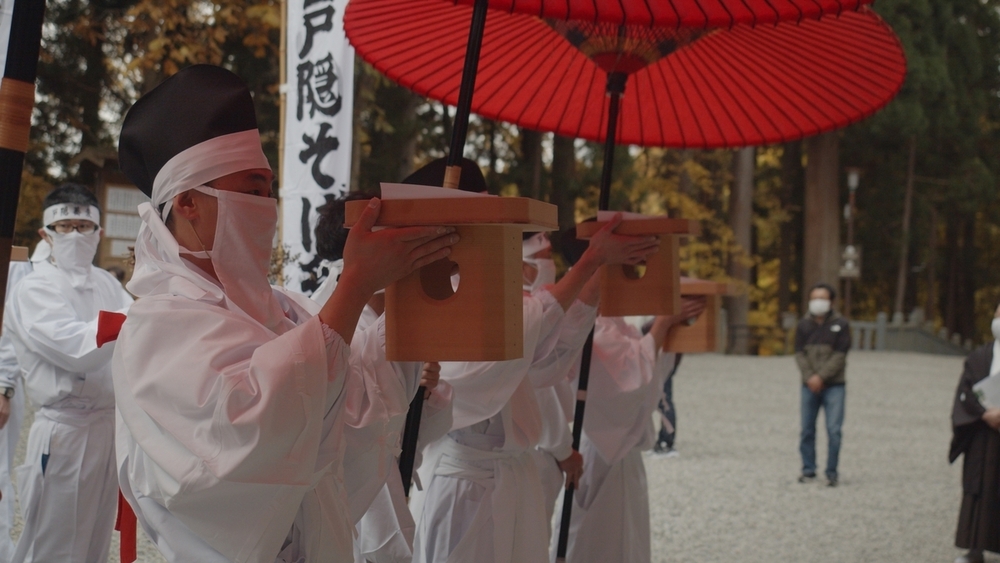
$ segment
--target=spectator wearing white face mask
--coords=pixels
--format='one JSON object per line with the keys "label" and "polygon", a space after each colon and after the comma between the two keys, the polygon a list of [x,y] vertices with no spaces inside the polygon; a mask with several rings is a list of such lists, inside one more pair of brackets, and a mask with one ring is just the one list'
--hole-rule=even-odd
{"label": "spectator wearing white face mask", "polygon": [[51,255],[36,262],[33,270],[12,291],[4,316],[4,335],[10,337],[23,377],[26,394],[38,408],[29,434],[24,464],[15,469],[19,500],[25,525],[11,561],[106,561],[115,519],[118,487],[114,452],[115,406],[111,372],[112,345],[97,347],[98,311],[125,311],[133,301],[111,274],[92,265],[101,238],[99,202],[85,187],[68,183],[51,192],[43,201],[43,227],[38,233],[51,248]]}
{"label": "spectator wearing white face mask", "polygon": [[798,482],[807,483],[816,479],[815,427],[820,407],[824,410],[828,439],[828,452],[826,469],[827,485],[832,487],[838,484],[837,470],[844,413],[846,357],[851,345],[850,329],[847,320],[837,314],[832,305],[836,295],[834,289],[829,284],[819,283],[810,290],[809,297],[808,313],[798,324],[795,341],[796,360],[802,376],[801,401],[801,431],[799,448],[802,459],[802,473]]}

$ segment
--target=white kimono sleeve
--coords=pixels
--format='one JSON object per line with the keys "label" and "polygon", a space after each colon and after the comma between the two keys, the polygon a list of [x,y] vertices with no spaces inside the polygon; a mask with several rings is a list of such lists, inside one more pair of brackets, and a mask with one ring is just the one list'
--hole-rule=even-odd
{"label": "white kimono sleeve", "polygon": [[28,287],[20,284],[12,297],[17,303],[21,339],[26,347],[67,372],[64,377],[75,378],[75,374],[92,372],[106,365],[111,359],[114,346],[96,347],[97,318],[86,322],[78,319],[71,304],[53,285],[37,284]]}
{"label": "white kimono sleeve", "polygon": [[351,371],[345,384],[345,429],[344,478],[353,520],[356,524],[365,513],[383,486],[399,451],[399,444],[411,397],[408,389],[416,389],[422,372],[422,362],[389,362],[385,357],[385,320],[383,315],[378,321],[355,334],[352,343]]}
{"label": "white kimono sleeve", "polygon": [[626,333],[621,320],[599,319],[595,335],[592,364],[588,388],[587,407],[584,423],[584,431],[607,463],[612,464],[621,459],[639,442],[650,422],[651,412],[642,412],[649,399],[659,397],[660,391],[656,390],[653,384],[662,380],[654,376],[658,355],[651,335],[639,337]]}
{"label": "white kimono sleeve", "polygon": [[550,353],[532,364],[529,370],[528,375],[534,387],[549,387],[565,380],[566,373],[577,360],[581,350],[590,332],[594,325],[597,313],[597,307],[588,305],[577,299],[556,326],[555,331],[557,339],[553,348]]}
{"label": "white kimono sleeve", "polygon": [[520,385],[532,363],[544,359],[555,346],[558,334],[554,331],[564,313],[557,301],[546,290],[535,297],[523,298],[524,358],[499,362],[442,362],[441,378],[449,383],[454,389],[452,430],[464,428],[495,416],[506,405]]}
{"label": "white kimono sleeve", "polygon": [[[186,299],[147,298],[134,305],[118,339],[120,358],[116,359],[116,396],[126,392],[132,399],[118,404],[133,437],[148,457],[180,483],[193,471],[185,457],[157,437],[167,432],[177,444],[198,458],[217,479],[237,482],[297,485],[309,485],[318,469],[319,445],[332,426],[325,420],[339,394],[351,351],[336,332],[328,346],[320,320],[315,317],[277,337],[238,314]],[[156,431],[131,426],[131,408],[140,408],[156,425]]]}

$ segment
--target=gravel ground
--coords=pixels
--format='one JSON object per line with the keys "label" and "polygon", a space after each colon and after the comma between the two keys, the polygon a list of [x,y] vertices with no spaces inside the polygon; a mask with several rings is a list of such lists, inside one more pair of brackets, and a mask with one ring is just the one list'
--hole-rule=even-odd
{"label": "gravel ground", "polygon": [[[947,462],[952,397],[963,359],[919,354],[854,352],[848,358],[846,411],[839,470],[841,486],[830,489],[823,482],[798,484],[799,376],[792,358],[754,358],[710,355],[686,357],[673,386],[679,416],[677,446],[680,457],[665,459],[646,458],[651,502],[654,562],[852,562],[951,562],[962,552],[952,546],[960,501],[960,462],[950,467]],[[825,466],[826,439],[821,416],[817,449],[820,471]]]}
{"label": "gravel ground", "polygon": [[[673,387],[679,417],[677,447],[680,457],[664,459],[646,458],[651,503],[653,562],[772,563],[952,562],[961,552],[952,546],[960,498],[960,463],[949,467],[946,457],[950,434],[949,417],[952,395],[961,367],[961,359],[919,354],[853,352],[848,361],[848,392],[840,469],[840,486],[831,490],[822,483],[798,484],[799,378],[793,359],[707,355],[686,357]],[[139,562],[155,563],[164,561],[140,531]],[[817,444],[819,466],[824,468],[826,444],[821,416]],[[25,422],[20,454],[22,458],[30,419]],[[110,562],[118,563],[116,532]],[[1000,563],[996,555],[986,561]]]}

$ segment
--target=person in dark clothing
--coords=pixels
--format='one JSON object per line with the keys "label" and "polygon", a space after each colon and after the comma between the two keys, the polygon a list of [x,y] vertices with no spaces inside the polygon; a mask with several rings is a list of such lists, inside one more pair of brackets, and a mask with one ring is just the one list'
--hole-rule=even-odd
{"label": "person in dark clothing", "polygon": [[653,455],[668,457],[677,455],[674,445],[676,436],[676,426],[677,422],[675,405],[673,400],[672,387],[673,379],[681,362],[683,355],[677,354],[674,366],[664,383],[662,396],[658,406],[661,416],[661,425],[656,443],[653,449]]}
{"label": "person in dark clothing", "polygon": [[845,401],[845,379],[846,357],[851,345],[850,329],[847,320],[837,314],[832,307],[836,294],[831,286],[820,282],[810,290],[809,312],[798,324],[795,341],[795,357],[802,376],[801,399],[801,431],[799,448],[802,459],[802,472],[798,482],[807,483],[816,479],[816,456],[815,447],[816,421],[821,406],[824,411],[828,440],[828,453],[826,471],[827,485],[832,487],[838,484],[838,465]]}
{"label": "person in dark clothing", "polygon": [[964,453],[962,486],[963,492],[955,543],[957,547],[970,550],[966,554],[956,559],[956,563],[983,563],[985,551],[1000,552],[1000,431],[1000,404],[992,405],[986,398],[980,399],[973,386],[987,378],[1000,376],[1000,307],[997,307],[991,327],[995,340],[972,351],[967,358],[956,391],[952,414],[953,435],[948,461],[953,462]]}

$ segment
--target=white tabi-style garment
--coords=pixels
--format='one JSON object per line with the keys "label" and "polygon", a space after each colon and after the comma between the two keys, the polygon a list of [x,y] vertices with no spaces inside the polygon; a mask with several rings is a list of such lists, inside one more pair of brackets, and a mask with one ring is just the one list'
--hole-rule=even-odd
{"label": "white tabi-style garment", "polygon": [[553,352],[539,362],[533,364],[529,370],[542,418],[542,431],[536,447],[531,453],[539,472],[543,488],[547,522],[551,522],[556,503],[564,484],[564,477],[557,463],[572,455],[572,433],[569,426],[573,413],[564,408],[561,396],[571,394],[569,370],[578,360],[582,348],[590,331],[594,325],[597,312],[597,306],[589,306],[578,300],[570,307],[559,326],[559,337]]}
{"label": "white tabi-style garment", "polygon": [[547,560],[548,533],[541,482],[530,452],[537,444],[542,431],[542,421],[528,368],[552,354],[558,340],[560,323],[565,317],[562,308],[549,292],[545,290],[524,299],[524,358],[505,362],[451,362],[442,364],[442,378],[454,387],[453,430],[447,437],[428,447],[421,475],[423,483],[429,483],[418,518],[414,550],[414,563],[454,563],[474,561],[481,563],[540,563]]}
{"label": "white tabi-style garment", "polygon": [[[367,490],[369,481],[384,482],[391,460],[390,438],[380,434],[405,415],[407,404],[403,377],[384,361],[384,323],[378,322],[354,337],[350,347],[313,314],[320,308],[306,297],[273,288],[271,296],[285,315],[270,330],[231,302],[218,286],[188,262],[179,259],[174,238],[141,206],[146,228],[154,229],[155,239],[144,251],[148,260],[130,286],[141,296],[121,330],[113,364],[119,412],[117,450],[123,493],[136,512],[140,524],[170,562],[289,562],[352,561],[354,524],[350,492]],[[355,429],[367,438],[354,441]]]}
{"label": "white tabi-style garment", "polygon": [[[358,524],[358,537],[355,563],[409,563],[413,557],[413,543],[416,525],[407,503],[403,488],[397,460],[393,460],[386,482]],[[414,467],[419,469],[421,462],[421,451],[424,446],[441,438],[450,430],[452,421],[451,414],[452,388],[446,381],[439,381],[438,385],[424,402]],[[414,472],[411,492],[420,484]]]}
{"label": "white tabi-style garment", "polygon": [[[378,458],[355,457],[344,462],[349,465],[379,465],[379,474],[385,477],[379,481],[372,479],[362,488],[350,491],[352,517],[357,526],[354,559],[358,561],[410,561],[412,557],[412,544],[415,525],[407,507],[398,466],[402,435],[406,417],[404,408],[403,414],[395,418],[384,438],[368,437],[367,441],[378,440],[383,447]],[[452,390],[448,384],[442,382],[425,406],[426,417],[422,418],[421,437],[427,432],[439,437],[447,433],[451,423],[450,399]],[[405,401],[407,409],[418,389],[423,364],[418,362],[385,362],[382,354],[383,367],[391,365],[405,375]],[[384,316],[378,316],[372,308],[366,306],[357,326],[360,332],[377,323],[384,323]],[[363,433],[348,436],[353,441],[366,440]]]}
{"label": "white tabi-style garment", "polygon": [[651,416],[661,396],[663,384],[674,363],[674,354],[657,351],[651,335],[644,336],[620,317],[599,317],[596,326],[581,447],[585,470],[574,498],[571,521],[567,561],[574,563],[594,562],[649,563],[651,555],[648,492],[641,451],[653,447],[656,435]]}
{"label": "white tabi-style garment", "polygon": [[[363,510],[361,517],[357,520],[357,535],[354,558],[357,563],[409,563],[412,559],[412,551],[415,523],[408,507],[398,467],[398,458],[393,457],[389,465],[387,478],[373,498],[369,501],[370,486],[352,495],[352,515],[357,516],[359,510]],[[447,382],[440,381],[429,399],[424,402],[414,468],[419,468],[421,459],[420,452],[423,446],[444,436],[452,428],[451,407],[452,388]],[[330,274],[310,298],[318,303],[325,302],[332,295],[343,267],[343,260],[337,260],[329,264]],[[412,400],[417,391],[423,364],[398,364],[416,367],[416,372],[407,377],[406,395]],[[380,316],[371,307],[366,305],[359,319],[357,330],[362,331],[379,321]],[[398,432],[398,440],[391,445],[394,452],[400,452],[402,434]]]}
{"label": "white tabi-style garment", "polygon": [[[17,362],[13,341],[5,331],[0,337],[0,387],[15,388],[14,397],[9,401],[10,413],[6,424],[0,431],[0,492],[2,496],[0,500],[0,561],[11,561],[14,554],[14,544],[10,534],[16,518],[16,507],[14,487],[11,478],[13,464],[23,419],[24,407],[24,387],[20,367]],[[31,262],[10,262],[6,294],[8,303],[13,289],[19,281],[32,272]]]}
{"label": "white tabi-style garment", "polygon": [[24,526],[12,561],[67,562],[104,561],[108,555],[117,506],[117,478],[114,467],[114,399],[110,363],[113,347],[96,348],[97,321],[99,310],[124,311],[133,301],[115,277],[103,270],[92,267],[85,280],[74,287],[69,275],[47,261],[41,261],[14,289],[4,313],[4,332],[11,337],[24,378],[26,394],[38,408],[29,435],[24,464],[15,469]]}

